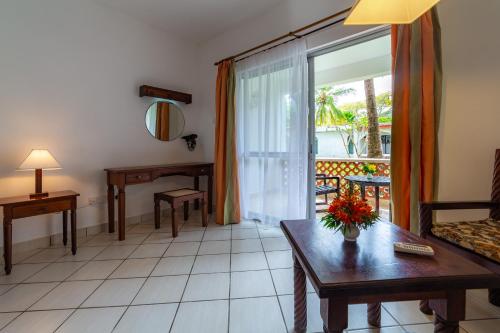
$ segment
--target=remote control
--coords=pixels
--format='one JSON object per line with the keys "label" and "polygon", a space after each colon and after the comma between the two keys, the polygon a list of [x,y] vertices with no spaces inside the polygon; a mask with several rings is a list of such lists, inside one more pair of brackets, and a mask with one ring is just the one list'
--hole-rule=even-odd
{"label": "remote control", "polygon": [[434,255],[434,251],[432,247],[425,245],[410,243],[398,242],[394,242],[394,251],[415,254],[419,255],[432,256]]}

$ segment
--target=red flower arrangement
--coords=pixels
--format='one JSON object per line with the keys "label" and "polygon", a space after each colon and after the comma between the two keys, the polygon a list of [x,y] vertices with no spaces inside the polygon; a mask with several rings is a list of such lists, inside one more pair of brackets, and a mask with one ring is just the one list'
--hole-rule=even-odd
{"label": "red flower arrangement", "polygon": [[366,229],[374,224],[379,218],[376,212],[373,211],[371,206],[368,204],[366,199],[363,199],[354,194],[346,193],[333,200],[328,209],[328,214],[323,217],[321,221],[326,228],[337,231],[341,230],[343,234],[352,226],[366,230]]}

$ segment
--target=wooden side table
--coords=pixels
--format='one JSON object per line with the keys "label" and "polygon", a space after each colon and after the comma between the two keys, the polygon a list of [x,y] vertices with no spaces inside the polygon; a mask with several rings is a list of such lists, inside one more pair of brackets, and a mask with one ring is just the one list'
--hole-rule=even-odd
{"label": "wooden side table", "polygon": [[0,199],[0,204],[3,208],[4,216],[3,227],[4,235],[4,248],[5,270],[6,274],[10,274],[12,267],[12,220],[22,218],[53,213],[62,212],[63,222],[63,244],[67,245],[67,215],[68,209],[71,213],[71,236],[72,254],[75,255],[77,250],[76,229],[76,218],[77,198],[80,194],[73,191],[66,191],[50,192],[47,197],[32,199],[28,195],[5,198]]}

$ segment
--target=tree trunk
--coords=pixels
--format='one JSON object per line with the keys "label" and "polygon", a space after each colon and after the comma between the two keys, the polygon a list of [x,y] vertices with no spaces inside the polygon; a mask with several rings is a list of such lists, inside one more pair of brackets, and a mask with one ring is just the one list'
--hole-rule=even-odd
{"label": "tree trunk", "polygon": [[364,80],[367,111],[368,124],[367,145],[367,158],[379,158],[383,157],[378,119],[378,115],[376,107],[376,102],[374,84],[373,79]]}

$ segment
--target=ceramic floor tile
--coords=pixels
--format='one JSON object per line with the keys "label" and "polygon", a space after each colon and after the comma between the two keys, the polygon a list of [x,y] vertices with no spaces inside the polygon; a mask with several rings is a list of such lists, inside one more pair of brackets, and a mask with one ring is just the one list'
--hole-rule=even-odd
{"label": "ceramic floor tile", "polygon": [[18,317],[2,330],[0,332],[33,333],[33,332],[40,333],[53,333],[74,310],[54,310],[52,311],[46,311],[26,312]]}
{"label": "ceramic floor tile", "polygon": [[279,227],[273,227],[271,228],[259,228],[259,233],[261,238],[269,238],[284,237],[284,235],[282,231]]}
{"label": "ceramic floor tile", "polygon": [[155,229],[155,228],[154,224],[138,224],[127,230],[127,235],[130,234],[148,234],[152,233]]}
{"label": "ceramic floor tile", "polygon": [[185,287],[189,276],[187,275],[180,275],[178,276],[172,276],[152,277],[148,278],[138,294],[135,298],[132,304],[144,304],[165,303],[180,302]]}
{"label": "ceramic floor tile", "polygon": [[87,246],[107,246],[112,244],[116,239],[116,234],[115,234],[102,233],[95,236],[89,240],[84,244]]}
{"label": "ceramic floor tile", "polygon": [[27,279],[26,282],[48,282],[63,281],[75,272],[86,263],[84,262],[63,262],[59,263],[53,263],[47,266],[39,272]]}
{"label": "ceramic floor tile", "polygon": [[259,234],[257,230],[258,229],[254,229],[248,228],[250,229],[236,229],[232,230],[232,239],[254,239],[259,238]]}
{"label": "ceramic floor tile", "polygon": [[190,274],[195,258],[194,256],[185,256],[181,257],[168,257],[160,259],[157,265],[151,274],[153,276],[175,275]]}
{"label": "ceramic floor tile", "polygon": [[[307,332],[323,332],[323,323],[322,319],[320,315],[320,302],[318,297],[314,294],[307,294]],[[294,322],[294,295],[286,295],[284,296],[279,296],[279,300],[285,321],[289,332],[293,332]]]}
{"label": "ceramic floor tile", "polygon": [[129,305],[141,287],[145,279],[143,278],[138,278],[136,279],[125,279],[107,280],[83,303],[81,307],[93,307],[116,306]]}
{"label": "ceramic floor tile", "polygon": [[157,232],[159,233],[153,233],[148,237],[147,237],[143,243],[146,244],[156,243],[167,244],[172,242],[173,240],[171,233],[163,233]]}
{"label": "ceramic floor tile", "polygon": [[164,255],[164,257],[180,256],[187,256],[196,255],[200,246],[201,242],[184,242],[180,243],[172,243],[168,248]]}
{"label": "ceramic floor tile", "polygon": [[104,260],[102,261],[92,261],[87,263],[67,279],[68,281],[77,280],[105,279],[124,261],[122,260]]}
{"label": "ceramic floor tile", "polygon": [[17,285],[13,284],[9,284],[11,285],[0,285],[0,295],[4,294],[6,292]]}
{"label": "ceramic floor tile", "polygon": [[142,243],[148,236],[148,234],[131,234],[126,236],[125,240],[122,241],[116,240],[111,244],[113,245],[117,245],[121,246],[128,245],[138,245]]}
{"label": "ceramic floor tile", "polygon": [[76,310],[59,328],[55,333],[110,333],[117,322],[125,311],[126,307],[111,307],[107,308],[102,308],[80,309]]}
{"label": "ceramic floor tile", "polygon": [[[367,318],[367,304],[356,304],[354,305],[349,305],[348,314],[348,330],[362,329],[366,329],[370,328]],[[384,309],[382,309],[381,314],[381,326],[397,326],[398,324],[390,314]]]}
{"label": "ceramic floor tile", "polygon": [[500,319],[491,319],[489,320],[481,320],[465,321],[460,323],[460,326],[465,329],[468,333],[489,333],[498,332],[500,325]]}
{"label": "ceramic floor tile", "polygon": [[41,263],[37,264],[23,264],[13,265],[11,273],[12,274],[6,275],[3,269],[1,270],[0,277],[0,284],[7,284],[20,283],[41,270],[45,267],[49,265],[48,263]]}
{"label": "ceramic floor tile", "polygon": [[406,332],[403,328],[396,326],[394,327],[385,327],[369,329],[355,330],[348,330],[349,333],[406,333]]}
{"label": "ceramic floor tile", "polygon": [[191,274],[209,273],[230,272],[230,254],[218,254],[216,255],[205,255],[196,257],[192,272]]}
{"label": "ceramic floor tile", "polygon": [[143,245],[139,245],[137,249],[128,257],[130,258],[159,258],[163,256],[169,245],[170,244],[145,244]]}
{"label": "ceramic floor tile", "polygon": [[219,254],[230,253],[231,247],[231,241],[227,240],[228,241],[203,241],[199,249],[198,255]]}
{"label": "ceramic floor tile", "polygon": [[203,240],[203,241],[207,241],[226,240],[230,240],[231,238],[231,230],[219,230],[215,229],[213,230],[207,230],[204,235]]}
{"label": "ceramic floor tile", "polygon": [[401,325],[416,324],[432,322],[434,316],[429,316],[424,314],[420,312],[419,307],[419,301],[404,301],[402,302],[389,302],[383,303],[383,306]]}
{"label": "ceramic floor tile", "polygon": [[81,281],[63,282],[51,291],[32,306],[31,305],[30,310],[36,310],[65,309],[76,308],[91,294],[96,290],[103,281],[101,280],[93,280],[89,281]]}
{"label": "ceramic floor tile", "polygon": [[145,277],[149,276],[159,260],[159,258],[145,258],[141,259],[127,259],[108,277],[112,279],[117,278],[124,278]]}
{"label": "ceramic floor tile", "polygon": [[240,271],[257,270],[268,269],[268,267],[265,256],[264,257],[264,252],[256,252],[254,253],[247,253],[231,254],[231,271]]}
{"label": "ceramic floor tile", "polygon": [[174,238],[173,242],[197,242],[201,241],[203,237],[204,231],[190,231],[182,232],[182,231],[178,233],[178,237]]}
{"label": "ceramic floor tile", "polygon": [[199,301],[204,300],[227,299],[229,296],[229,286],[230,280],[229,273],[217,273],[211,274],[190,275],[182,300],[183,301]]}
{"label": "ceramic floor tile", "polygon": [[51,249],[45,249],[39,252],[33,256],[23,261],[23,263],[36,263],[53,262],[57,260],[69,252],[67,248],[53,248]]}
{"label": "ceramic floor tile", "polygon": [[263,333],[286,333],[286,328],[283,319],[278,301],[276,297],[266,297],[262,298],[254,298],[231,300],[230,303],[230,321],[229,333],[252,333],[256,332]]}
{"label": "ceramic floor tile", "polygon": [[485,319],[500,318],[500,307],[490,304],[488,300],[488,290],[467,290],[466,313],[466,320],[481,319]]}
{"label": "ceramic floor tile", "polygon": [[270,272],[267,270],[260,271],[231,272],[230,298],[256,297],[263,296],[273,296],[276,294]]}
{"label": "ceramic floor tile", "polygon": [[260,239],[246,239],[236,240],[236,239],[232,241],[231,248],[231,252],[234,253],[255,252],[262,252],[263,250],[262,246],[261,241]]}
{"label": "ceramic floor tile", "polygon": [[227,333],[228,329],[228,322],[229,302],[226,300],[220,300],[216,301],[196,302],[181,303],[174,321],[172,328],[171,333],[186,333],[190,332],[205,333]]}
{"label": "ceramic floor tile", "polygon": [[291,248],[288,241],[285,237],[280,237],[278,238],[263,238],[262,240],[262,244],[264,248],[264,251],[273,251],[290,250]]}
{"label": "ceramic floor tile", "polygon": [[256,228],[256,224],[255,221],[251,220],[243,220],[239,222],[241,223],[233,224],[231,225],[232,229],[239,229],[252,228]]}
{"label": "ceramic floor tile", "polygon": [[22,313],[18,312],[11,312],[9,313],[0,313],[0,329],[3,328]]}
{"label": "ceramic floor tile", "polygon": [[266,252],[266,256],[269,264],[269,269],[289,268],[293,266],[292,253],[291,251],[273,251],[271,252]]}
{"label": "ceramic floor tile", "polygon": [[153,305],[149,305],[133,306],[129,307],[113,331],[113,333],[134,333],[138,332],[151,333],[163,333],[168,332],[173,322],[178,306],[178,304],[157,304]]}
{"label": "ceramic floor tile", "polygon": [[0,296],[0,312],[7,312],[24,311],[32,305],[51,290],[56,287],[59,283],[34,283],[32,284],[22,284],[15,287],[11,289],[4,294]]}
{"label": "ceramic floor tile", "polygon": [[[419,324],[417,325],[411,325],[403,326],[404,329],[409,333],[434,333],[434,324]],[[459,333],[469,333],[464,330],[464,329],[460,327],[459,329]],[[486,333],[488,332],[483,332]]]}
{"label": "ceramic floor tile", "polygon": [[78,247],[77,252],[74,256],[71,252],[57,260],[57,262],[61,262],[82,261],[87,261],[92,259],[100,253],[106,247],[100,246],[97,246],[93,247]]}
{"label": "ceramic floor tile", "polygon": [[103,250],[99,255],[94,258],[94,260],[105,260],[124,259],[128,257],[137,247],[137,245],[125,245],[123,246],[110,246]]}

